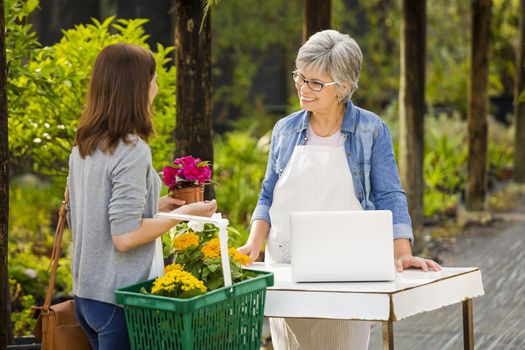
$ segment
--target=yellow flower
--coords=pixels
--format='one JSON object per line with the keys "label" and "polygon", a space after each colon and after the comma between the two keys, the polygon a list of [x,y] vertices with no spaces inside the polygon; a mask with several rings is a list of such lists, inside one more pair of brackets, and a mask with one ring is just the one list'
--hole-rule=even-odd
{"label": "yellow flower", "polygon": [[175,238],[173,242],[173,245],[176,251],[183,251],[190,247],[195,246],[195,247],[199,245],[199,237],[195,234],[191,232],[189,233],[183,234],[176,237]]}
{"label": "yellow flower", "polygon": [[213,239],[212,239],[204,245],[201,249],[201,251],[206,258],[210,258],[211,259],[220,257],[220,243],[219,238],[215,238]]}
{"label": "yellow flower", "polygon": [[164,273],[167,274],[172,271],[177,270],[181,271],[183,270],[181,265],[179,264],[171,264],[164,267]]}
{"label": "yellow flower", "polygon": [[237,249],[232,247],[233,248],[229,248],[229,256],[232,256],[234,261],[235,261],[241,264],[242,265],[248,265],[250,262],[250,258],[249,256],[238,252]]}
{"label": "yellow flower", "polygon": [[207,289],[203,282],[199,280],[190,273],[179,269],[180,265],[176,264],[167,266],[168,270],[165,275],[158,278],[154,281],[151,293],[161,295],[179,297],[182,293],[195,290],[206,293]]}

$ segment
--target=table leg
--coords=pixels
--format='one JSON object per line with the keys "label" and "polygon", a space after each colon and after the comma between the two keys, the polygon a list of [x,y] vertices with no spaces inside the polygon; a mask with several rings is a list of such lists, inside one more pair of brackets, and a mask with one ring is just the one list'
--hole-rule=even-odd
{"label": "table leg", "polygon": [[463,326],[464,350],[474,350],[474,341],[473,322],[472,299],[468,298],[462,302],[463,316]]}
{"label": "table leg", "polygon": [[382,324],[383,344],[383,350],[394,350],[394,344],[393,325],[393,321],[383,321]]}

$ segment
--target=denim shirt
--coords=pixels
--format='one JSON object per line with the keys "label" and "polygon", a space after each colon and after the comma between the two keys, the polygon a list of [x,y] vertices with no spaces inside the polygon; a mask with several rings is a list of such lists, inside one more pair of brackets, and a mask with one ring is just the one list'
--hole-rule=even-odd
{"label": "denim shirt", "polygon": [[[356,196],[365,210],[390,210],[393,215],[393,227],[394,239],[405,238],[413,241],[411,221],[408,211],[406,195],[401,186],[399,175],[394,155],[392,140],[388,127],[378,116],[371,112],[358,107],[348,101],[340,132],[345,136],[345,150],[349,167],[351,172]],[[252,216],[252,222],[259,219],[267,222],[271,225],[269,210],[272,204],[274,187],[286,167],[296,145],[304,145],[307,141],[307,130],[309,119],[308,111],[300,110],[278,121],[273,129],[267,168],[257,204]]]}

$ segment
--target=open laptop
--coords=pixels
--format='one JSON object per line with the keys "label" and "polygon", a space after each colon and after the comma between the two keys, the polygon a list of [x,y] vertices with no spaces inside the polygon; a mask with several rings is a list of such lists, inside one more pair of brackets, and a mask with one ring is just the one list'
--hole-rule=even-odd
{"label": "open laptop", "polygon": [[351,211],[293,212],[290,216],[291,246],[291,262],[292,278],[294,282],[390,281],[395,279],[393,243],[393,229],[392,212],[385,210],[374,211]]}

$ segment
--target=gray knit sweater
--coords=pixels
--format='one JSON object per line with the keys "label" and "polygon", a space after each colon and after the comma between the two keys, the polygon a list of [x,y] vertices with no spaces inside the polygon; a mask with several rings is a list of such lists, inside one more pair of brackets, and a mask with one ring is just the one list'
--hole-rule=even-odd
{"label": "gray knit sweater", "polygon": [[68,217],[73,236],[73,292],[76,296],[115,304],[114,294],[116,289],[147,279],[154,254],[154,241],[126,252],[118,252],[112,241],[112,236],[129,232],[138,228],[143,218],[152,218],[156,212],[161,182],[152,165],[150,147],[138,137],[133,137],[134,142],[127,144],[121,141],[112,156],[99,150],[84,159],[80,157],[77,147],[73,148],[69,160],[69,175],[70,209]]}

